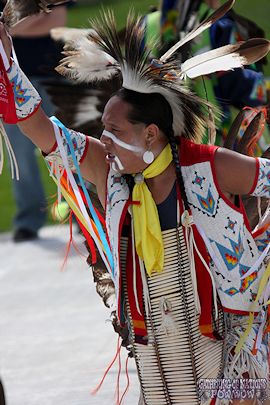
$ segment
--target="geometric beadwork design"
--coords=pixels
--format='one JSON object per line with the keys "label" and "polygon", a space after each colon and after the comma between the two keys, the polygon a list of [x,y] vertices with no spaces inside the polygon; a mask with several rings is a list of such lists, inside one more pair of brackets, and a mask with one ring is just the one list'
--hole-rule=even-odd
{"label": "geometric beadwork design", "polygon": [[258,178],[257,183],[254,190],[251,194],[251,195],[263,197],[264,196],[269,198],[270,196],[270,162],[266,159],[262,158],[258,158],[259,166],[259,174]]}
{"label": "geometric beadwork design", "polygon": [[207,196],[206,198],[197,193],[193,191],[193,192],[197,197],[199,203],[203,211],[205,211],[212,215],[215,211],[217,203],[214,199],[210,189],[210,186],[208,190]]}
{"label": "geometric beadwork design", "polygon": [[13,60],[10,67],[7,71],[7,75],[9,80],[12,85],[16,109],[17,119],[21,120],[25,119],[34,113],[37,109],[41,103],[41,99],[37,91],[21,69]]}
{"label": "geometric beadwork design", "polygon": [[217,242],[213,241],[216,245],[225,263],[226,268],[231,271],[232,270],[238,265],[244,251],[242,241],[239,232],[238,243],[234,242],[232,239],[228,238],[230,242],[232,249],[232,250],[224,246]]}
{"label": "geometric beadwork design", "polygon": [[28,90],[29,89],[23,89],[22,86],[22,80],[19,79],[18,75],[16,75],[12,81],[11,83],[13,88],[15,103],[20,107],[27,103],[31,98],[31,96],[27,96],[26,94]]}
{"label": "geometric beadwork design", "polygon": [[[257,271],[254,271],[253,273],[241,281],[240,292],[243,294],[249,287],[257,278]],[[240,276],[242,276],[247,273],[247,271],[251,268],[240,264],[239,269]]]}
{"label": "geometric beadwork design", "polygon": [[233,233],[234,235],[235,233],[235,228],[234,230],[236,223],[237,225],[237,221],[233,221],[228,217],[227,216],[228,223],[226,227],[225,225],[225,229],[228,229],[232,231]]}
{"label": "geometric beadwork design", "polygon": [[266,230],[264,234],[264,237],[261,239],[256,239],[256,241],[259,251],[261,251],[261,252],[266,248],[270,241],[270,231]]}
{"label": "geometric beadwork design", "polygon": [[195,179],[191,182],[194,184],[199,186],[201,190],[202,188],[203,190],[202,184],[205,179],[205,177],[199,176],[197,172],[198,171],[193,172],[195,173]]}
{"label": "geometric beadwork design", "polygon": [[239,273],[241,277],[245,274],[247,273],[247,272],[250,268],[249,266],[245,266],[241,264],[240,263],[239,269]]}
{"label": "geometric beadwork design", "polygon": [[242,294],[250,287],[257,278],[257,272],[253,272],[252,274],[245,278],[246,279],[241,280],[241,284],[240,291]]}
{"label": "geometric beadwork design", "polygon": [[239,289],[238,291],[237,289],[233,287],[231,288],[226,290],[223,292],[230,296],[232,296],[238,293],[239,293]]}

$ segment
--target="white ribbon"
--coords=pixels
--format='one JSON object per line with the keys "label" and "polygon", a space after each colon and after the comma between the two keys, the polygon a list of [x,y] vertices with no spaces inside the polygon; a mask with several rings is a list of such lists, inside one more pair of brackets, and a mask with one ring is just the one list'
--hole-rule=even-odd
{"label": "white ribbon", "polygon": [[89,216],[87,212],[79,190],[77,184],[71,171],[69,167],[67,156],[65,150],[60,132],[60,128],[52,121],[57,142],[59,149],[67,175],[74,193],[78,202],[80,210],[89,228],[90,233],[92,238],[93,238],[101,256],[103,261],[107,268],[110,274],[112,274],[111,271],[110,266],[104,253],[101,245],[93,229]]}

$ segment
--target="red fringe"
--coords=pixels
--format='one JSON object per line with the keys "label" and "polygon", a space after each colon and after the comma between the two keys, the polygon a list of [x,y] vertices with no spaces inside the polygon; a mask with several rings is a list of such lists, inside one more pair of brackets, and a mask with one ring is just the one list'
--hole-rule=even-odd
{"label": "red fringe", "polygon": [[118,337],[117,346],[117,350],[115,355],[113,359],[107,368],[100,382],[97,386],[96,388],[91,391],[91,395],[96,395],[97,393],[100,389],[108,373],[115,362],[120,352],[121,348],[121,344],[119,344],[120,342],[120,337]]}
{"label": "red fringe", "polygon": [[121,397],[119,405],[121,405],[123,400],[125,396],[128,391],[130,383],[128,371],[128,365],[129,357],[127,356],[125,367],[125,372],[127,380],[127,384],[125,389]]}
{"label": "red fringe", "polygon": [[121,345],[120,348],[118,359],[118,373],[117,377],[116,394],[116,405],[119,405],[120,393],[120,384],[121,368],[122,368],[121,361]]}

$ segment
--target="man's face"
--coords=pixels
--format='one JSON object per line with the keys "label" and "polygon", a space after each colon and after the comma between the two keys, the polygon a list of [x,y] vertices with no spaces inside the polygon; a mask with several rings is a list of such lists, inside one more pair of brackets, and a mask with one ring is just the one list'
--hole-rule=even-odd
{"label": "man's face", "polygon": [[[143,162],[143,153],[147,150],[146,137],[147,130],[146,125],[141,123],[137,124],[130,123],[128,119],[128,115],[131,108],[129,104],[123,101],[119,97],[115,96],[110,99],[105,108],[102,118],[105,131],[101,137],[101,141],[104,145],[107,153],[106,160],[109,164],[116,164],[119,171],[123,173],[137,173],[143,171],[147,165]],[[121,163],[119,166],[119,159]]]}

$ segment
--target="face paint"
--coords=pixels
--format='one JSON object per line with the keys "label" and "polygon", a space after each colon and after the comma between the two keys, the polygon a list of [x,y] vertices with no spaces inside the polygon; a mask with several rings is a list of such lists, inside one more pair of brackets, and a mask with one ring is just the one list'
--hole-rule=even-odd
{"label": "face paint", "polygon": [[120,160],[116,155],[114,159],[116,161],[112,163],[112,168],[115,172],[119,172],[120,169],[120,171],[124,170],[124,166],[122,164]]}
{"label": "face paint", "polygon": [[115,135],[110,132],[106,130],[104,130],[102,134],[102,135],[107,137],[111,139],[115,143],[121,147],[125,149],[129,150],[136,153],[143,153],[144,151],[142,148],[131,145],[124,142],[118,139]]}

